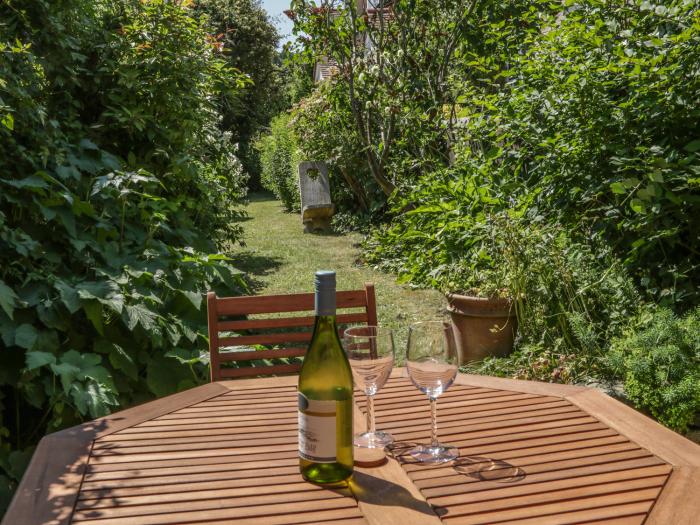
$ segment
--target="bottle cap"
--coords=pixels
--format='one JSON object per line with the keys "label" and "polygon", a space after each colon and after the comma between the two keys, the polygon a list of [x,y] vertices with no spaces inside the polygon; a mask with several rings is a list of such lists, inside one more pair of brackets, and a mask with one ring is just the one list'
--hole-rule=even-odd
{"label": "bottle cap", "polygon": [[335,289],[336,285],[336,274],[334,271],[320,270],[315,273],[315,289]]}

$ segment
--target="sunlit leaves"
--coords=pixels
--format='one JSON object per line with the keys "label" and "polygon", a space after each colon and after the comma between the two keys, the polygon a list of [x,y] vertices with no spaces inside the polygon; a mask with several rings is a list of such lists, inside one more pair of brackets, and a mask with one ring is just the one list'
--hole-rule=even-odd
{"label": "sunlit leaves", "polygon": [[[198,351],[205,346],[206,318],[201,297],[213,288],[223,295],[236,295],[246,286],[227,258],[217,256],[217,241],[237,242],[241,213],[234,208],[244,193],[244,179],[230,135],[218,131],[217,95],[225,90],[232,98],[245,81],[210,51],[204,21],[175,2],[92,4],[71,0],[60,5],[34,4],[30,18],[21,10],[3,10],[7,23],[0,25],[0,60],[3,64],[0,139],[0,351],[0,485],[11,490],[21,477],[21,468],[14,469],[6,459],[18,457],[44,434],[106,414],[120,407],[202,381],[208,376],[204,360],[185,363],[162,356],[174,347]],[[161,359],[162,373],[175,375],[176,380],[152,389],[146,379],[148,364]],[[151,30],[160,37],[156,45],[143,46]],[[19,415],[1,403],[9,393]]]}

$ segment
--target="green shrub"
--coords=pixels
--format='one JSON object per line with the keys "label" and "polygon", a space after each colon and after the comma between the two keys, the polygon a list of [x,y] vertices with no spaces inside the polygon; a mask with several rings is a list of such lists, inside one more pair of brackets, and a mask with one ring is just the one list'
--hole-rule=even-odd
{"label": "green shrub", "polygon": [[39,1],[0,3],[0,292],[0,514],[20,478],[34,445],[43,435],[139,402],[188,388],[207,379],[206,320],[203,293],[211,288],[227,295],[240,293],[245,285],[239,273],[217,246],[236,242],[239,234],[235,206],[245,193],[245,181],[229,138],[218,131],[217,96],[224,90],[235,92],[242,84],[242,77],[219,59],[208,40],[205,27],[184,4],[155,0],[144,2],[92,2],[73,0],[58,2]]}
{"label": "green shrub", "polygon": [[293,107],[291,114],[290,124],[296,136],[302,138],[298,143],[301,159],[325,161],[328,167],[331,195],[337,213],[334,219],[334,226],[340,230],[363,229],[372,221],[376,223],[386,210],[386,197],[366,167],[366,157],[362,142],[359,138],[353,124],[353,116],[348,107],[348,100],[338,94],[338,82],[332,78],[317,86],[315,90]]}
{"label": "green shrub", "polygon": [[625,393],[638,408],[647,410],[664,425],[680,432],[685,431],[700,410],[700,307],[683,317],[678,319],[669,309],[661,308],[634,330],[614,341],[609,360],[610,364],[624,379]]}
{"label": "green shrub", "polygon": [[464,55],[463,75],[455,75],[461,106],[461,122],[454,145],[458,161],[470,166],[474,173],[488,174],[493,182],[490,191],[509,196],[516,206],[527,206],[533,213],[548,216],[575,231],[584,229],[610,244],[651,300],[683,308],[698,303],[700,268],[696,261],[700,246],[700,185],[697,178],[700,171],[700,112],[700,75],[696,74],[700,55],[700,11],[698,2],[651,2],[638,0],[628,3],[575,2],[563,13],[554,12],[542,19],[548,30],[523,30],[511,35],[516,49],[505,55],[506,38],[501,38],[503,19],[485,26],[487,52],[472,50]]}
{"label": "green shrub", "polygon": [[[550,224],[541,217],[528,218],[514,210],[498,211],[502,204],[472,177],[461,178],[458,170],[436,174],[404,202],[397,203],[397,207],[414,206],[389,227],[377,231],[366,245],[369,261],[399,274],[399,280],[440,289],[444,292],[460,292],[484,296],[503,296],[513,298],[519,326],[516,355],[471,366],[471,370],[519,377],[525,379],[544,379],[569,382],[582,381],[606,373],[600,362],[612,337],[620,334],[637,311],[638,296],[621,263],[603,246],[593,245],[576,238],[560,225]],[[547,361],[547,366],[536,366],[540,358]]]}
{"label": "green shrub", "polygon": [[300,200],[298,180],[298,158],[295,137],[289,126],[289,116],[285,114],[280,114],[272,120],[269,134],[262,136],[258,141],[256,146],[260,152],[260,157],[262,169],[261,174],[261,182],[264,188],[272,192],[283,204],[288,211],[300,211]]}

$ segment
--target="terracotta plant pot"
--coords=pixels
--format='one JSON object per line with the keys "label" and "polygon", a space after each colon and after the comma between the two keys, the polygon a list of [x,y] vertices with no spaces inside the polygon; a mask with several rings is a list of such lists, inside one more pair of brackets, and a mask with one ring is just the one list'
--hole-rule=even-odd
{"label": "terracotta plant pot", "polygon": [[479,360],[489,356],[504,356],[512,352],[517,326],[517,318],[512,303],[509,299],[492,298],[491,299],[457,294],[447,294],[449,304],[448,309],[452,320],[460,356],[460,363]]}

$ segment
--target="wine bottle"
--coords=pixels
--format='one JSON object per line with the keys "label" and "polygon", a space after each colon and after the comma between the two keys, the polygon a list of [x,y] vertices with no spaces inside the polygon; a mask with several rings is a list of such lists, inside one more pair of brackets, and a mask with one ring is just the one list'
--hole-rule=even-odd
{"label": "wine bottle", "polygon": [[298,414],[300,470],[304,480],[320,484],[341,484],[349,479],[353,471],[353,386],[351,369],[339,338],[336,322],[336,286],[335,271],[318,271],[315,275],[315,323],[311,340],[299,376],[298,390],[299,410]]}

